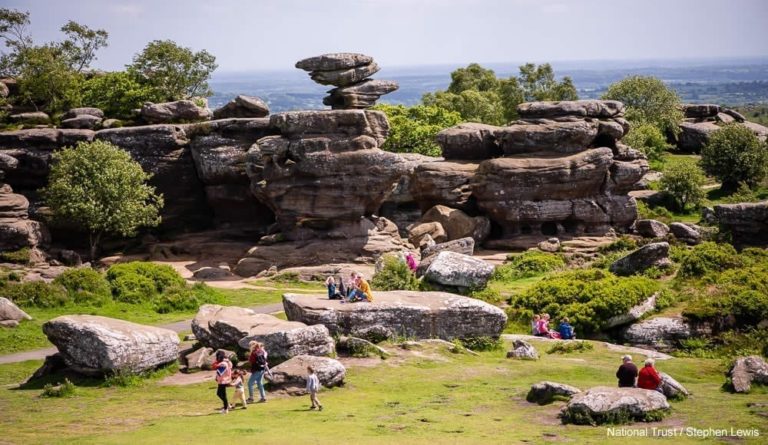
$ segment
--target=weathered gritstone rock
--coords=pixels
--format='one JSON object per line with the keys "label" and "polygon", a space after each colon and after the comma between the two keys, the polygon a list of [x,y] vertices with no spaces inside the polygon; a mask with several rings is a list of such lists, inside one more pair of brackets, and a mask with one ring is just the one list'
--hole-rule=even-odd
{"label": "weathered gritstone rock", "polygon": [[251,96],[239,95],[220,108],[213,111],[213,119],[240,118],[263,118],[269,114],[269,110],[268,106],[261,98]]}
{"label": "weathered gritstone rock", "polygon": [[0,297],[0,322],[16,322],[17,325],[19,321],[27,320],[32,320],[32,317],[22,310],[11,301],[4,297]]}
{"label": "weathered gritstone rock", "polygon": [[265,375],[266,380],[274,387],[285,391],[292,395],[302,395],[306,394],[306,385],[307,367],[312,366],[321,384],[326,387],[333,387],[343,385],[346,374],[346,368],[338,361],[334,359],[326,357],[320,357],[305,355],[301,355],[292,358],[284,362],[277,366],[271,368],[271,372]]}
{"label": "weathered gritstone rock", "polygon": [[437,143],[441,146],[443,157],[447,160],[479,160],[488,159],[500,156],[502,152],[498,144],[496,137],[496,133],[501,127],[477,123],[465,123],[440,131],[436,137]]}
{"label": "weathered gritstone rock", "polygon": [[201,107],[191,100],[179,100],[179,101],[160,103],[145,103],[142,107],[140,113],[141,118],[151,124],[170,123],[193,122],[197,121],[210,120],[212,116],[211,110],[206,107]]}
{"label": "weathered gritstone rock", "polygon": [[596,122],[577,121],[575,122],[555,122],[540,124],[527,124],[523,123],[500,128],[495,134],[500,147],[505,155],[515,155],[539,152],[544,148],[548,151],[557,153],[568,154],[583,151],[585,147],[592,146],[598,134],[598,126]]}
{"label": "weathered gritstone rock", "polygon": [[202,305],[192,323],[192,331],[201,344],[216,349],[231,347],[237,345],[247,350],[251,341],[263,342],[270,356],[280,360],[303,354],[314,355],[330,355],[334,353],[334,342],[323,325],[308,326],[303,323],[286,321],[267,314],[258,314],[250,309],[215,305]]}
{"label": "weathered gritstone rock", "polygon": [[513,349],[507,352],[507,358],[510,358],[526,360],[538,360],[539,356],[537,350],[529,343],[522,340],[515,340],[513,344]]}
{"label": "weathered gritstone rock", "polygon": [[349,334],[372,326],[379,325],[398,335],[419,338],[439,338],[447,340],[462,338],[487,336],[498,337],[504,328],[507,318],[502,310],[485,302],[467,297],[441,292],[392,291],[388,292],[381,292],[374,290],[374,301],[350,304],[343,304],[335,300],[328,300],[326,295],[307,295],[287,294],[283,295],[283,303],[288,319],[309,324],[324,324],[332,334]]}
{"label": "weathered gritstone rock", "polygon": [[63,128],[76,129],[93,129],[100,125],[102,121],[102,119],[98,117],[90,115],[81,115],[69,119],[65,119],[61,121],[61,125]]}
{"label": "weathered gritstone rock", "polygon": [[421,164],[415,169],[411,182],[411,194],[423,212],[425,212],[436,205],[442,205],[452,208],[470,212],[476,211],[476,203],[472,193],[470,182],[478,168],[480,164],[469,162],[449,162],[433,162]]}
{"label": "weathered gritstone rock", "polygon": [[329,53],[300,60],[295,65],[296,68],[308,71],[330,71],[351,68],[371,64],[374,58],[366,55],[355,53]]}
{"label": "weathered gritstone rock", "polygon": [[560,414],[564,423],[587,424],[598,424],[619,422],[628,420],[643,421],[660,421],[660,414],[668,411],[670,407],[664,395],[656,391],[634,388],[595,387],[574,395]]}
{"label": "weathered gritstone rock", "polygon": [[682,104],[681,107],[686,118],[702,118],[713,117],[721,112],[721,106],[714,104]]}
{"label": "weathered gritstone rock", "polygon": [[349,86],[336,88],[328,91],[329,95],[322,100],[324,104],[332,107],[332,109],[365,109],[374,106],[379,97],[399,89],[399,85],[394,81],[378,80],[366,79],[359,83]]}
{"label": "weathered gritstone rock", "polygon": [[483,289],[493,273],[494,266],[482,260],[458,253],[450,251],[442,251],[434,258],[424,274],[424,279],[432,283],[444,286],[455,287],[463,290],[472,289]]}
{"label": "weathered gritstone rock", "polygon": [[662,351],[668,351],[674,349],[680,340],[686,339],[691,336],[692,329],[685,321],[679,318],[661,317],[656,317],[633,324],[622,330],[621,336],[626,341],[633,345],[644,347],[650,347]]}
{"label": "weathered gritstone rock", "polygon": [[663,393],[667,399],[680,399],[687,398],[690,394],[688,390],[681,384],[669,375],[669,374],[662,372],[658,372],[662,379],[661,388]]}
{"label": "weathered gritstone rock", "polygon": [[143,372],[177,360],[179,340],[178,336],[174,331],[100,316],[82,315],[69,315],[55,318],[45,323],[42,328],[47,337],[58,349],[68,366],[78,372],[89,375],[95,375],[121,371]]}
{"label": "weathered gritstone rock", "polygon": [[610,271],[617,275],[624,276],[639,273],[651,267],[665,268],[671,266],[671,261],[669,258],[669,244],[665,242],[648,244],[615,261],[610,267]]}
{"label": "weathered gritstone rock", "polygon": [[698,228],[694,225],[676,222],[670,224],[669,228],[672,234],[679,240],[691,245],[700,244],[702,236]]}
{"label": "weathered gritstone rock", "polygon": [[28,219],[29,202],[23,195],[15,194],[10,186],[1,182],[6,173],[15,170],[19,163],[15,158],[5,155],[0,155],[0,204],[0,250],[6,250],[11,251],[23,248],[46,247],[50,241],[50,236],[46,228],[42,223]]}
{"label": "weathered gritstone rock", "polygon": [[624,104],[618,101],[608,100],[576,100],[578,101],[538,102],[532,102],[520,104],[517,109],[519,116],[526,118],[550,118],[566,116],[573,116],[602,118],[606,119],[611,118],[619,118],[624,116]]}
{"label": "weathered gritstone rock", "polygon": [[738,358],[734,363],[729,372],[732,387],[734,392],[741,393],[746,393],[750,391],[752,383],[756,383],[768,385],[768,365],[762,357],[754,355],[752,356]]}
{"label": "weathered gritstone rock", "polygon": [[686,120],[679,125],[681,130],[677,140],[677,147],[684,151],[698,153],[708,142],[711,134],[728,124],[734,124],[741,125],[749,129],[760,139],[764,141],[768,138],[768,127],[747,121],[744,116],[734,110],[726,109],[714,104],[683,104],[682,107]]}
{"label": "weathered gritstone rock", "polygon": [[474,252],[475,240],[470,237],[465,237],[427,247],[422,250],[422,260],[436,255],[443,251],[450,251],[469,256],[472,256]]}
{"label": "weathered gritstone rock", "polygon": [[728,232],[732,235],[734,244],[739,245],[747,245],[764,246],[768,245],[768,201],[753,203],[727,204],[715,206],[714,211],[718,222],[722,231]]}
{"label": "weathered gritstone rock", "polygon": [[430,209],[421,217],[420,221],[425,223],[432,222],[438,222],[445,230],[449,241],[470,237],[474,239],[477,243],[481,243],[489,236],[491,229],[490,220],[483,216],[471,217],[462,211],[457,209],[453,209],[449,207],[439,205]]}
{"label": "weathered gritstone rock", "polygon": [[63,120],[75,118],[81,116],[92,116],[100,119],[104,119],[104,113],[101,109],[93,107],[80,107],[78,108],[73,108],[67,111],[62,117]]}
{"label": "weathered gritstone rock", "polygon": [[35,112],[28,112],[10,115],[10,121],[26,125],[47,125],[51,123],[50,117],[46,113],[39,111]]}
{"label": "weathered gritstone rock", "polygon": [[439,222],[423,222],[414,225],[408,228],[408,239],[410,243],[417,247],[421,247],[424,241],[427,237],[434,242],[439,243],[444,243],[448,238],[444,228]]}
{"label": "weathered gritstone rock", "polygon": [[682,122],[679,125],[681,131],[678,137],[678,141],[677,146],[682,150],[690,152],[698,153],[701,149],[708,141],[712,133],[720,129],[720,127],[713,122]]}
{"label": "weathered gritstone rock", "polygon": [[648,219],[637,220],[635,224],[635,230],[642,236],[648,238],[663,238],[669,233],[670,227],[659,221]]}
{"label": "weathered gritstone rock", "polygon": [[656,306],[656,301],[659,294],[658,291],[641,303],[629,309],[629,311],[625,314],[614,316],[610,318],[603,324],[602,329],[608,329],[625,325],[641,319],[645,315],[653,311]]}
{"label": "weathered gritstone rock", "polygon": [[543,405],[550,403],[556,399],[570,399],[572,396],[581,392],[581,390],[575,387],[565,384],[548,381],[544,381],[533,384],[526,398],[527,402]]}

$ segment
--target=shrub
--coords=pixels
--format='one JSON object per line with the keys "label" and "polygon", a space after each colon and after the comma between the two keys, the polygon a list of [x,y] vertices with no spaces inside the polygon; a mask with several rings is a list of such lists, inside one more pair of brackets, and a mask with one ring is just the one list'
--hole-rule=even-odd
{"label": "shrub", "polygon": [[270,280],[274,282],[281,283],[295,284],[301,282],[300,275],[296,272],[286,272],[273,276]]}
{"label": "shrub", "polygon": [[55,386],[49,383],[44,386],[41,396],[49,398],[58,398],[71,397],[75,395],[76,389],[75,385],[68,379],[65,378],[64,382]]}
{"label": "shrub", "polygon": [[371,286],[379,290],[385,291],[394,290],[419,290],[419,280],[409,268],[405,262],[401,261],[396,257],[390,255],[384,258],[384,265],[381,271],[374,275],[371,281]]}
{"label": "shrub", "polygon": [[638,247],[637,242],[635,239],[625,235],[622,235],[621,237],[614,241],[609,244],[604,245],[600,246],[598,250],[602,253],[619,252],[623,252],[629,250],[633,250]]}
{"label": "shrub", "polygon": [[671,163],[665,168],[663,177],[661,179],[661,188],[666,192],[674,199],[676,208],[681,211],[685,211],[688,206],[698,207],[704,199],[704,192],[702,188],[706,180],[705,176],[702,170],[692,161],[685,160]]}
{"label": "shrub", "polygon": [[643,123],[632,127],[629,132],[621,141],[634,148],[643,152],[649,160],[654,161],[662,160],[662,156],[667,146],[666,139],[663,133],[653,124]]}
{"label": "shrub", "polygon": [[70,300],[78,304],[89,304],[100,305],[110,299],[111,293],[110,285],[102,273],[87,267],[81,267],[83,268],[69,269],[54,279],[54,283],[62,286],[67,290]]}
{"label": "shrub", "polygon": [[751,189],[745,182],[740,182],[736,191],[722,200],[726,203],[736,203],[755,202],[760,200],[756,191]]}
{"label": "shrub", "polygon": [[379,104],[373,108],[382,111],[386,114],[390,123],[390,133],[382,148],[388,151],[399,152],[417,153],[429,156],[441,156],[441,149],[435,139],[437,133],[444,129],[459,124],[462,120],[459,113],[435,106],[418,105],[410,107],[402,105],[393,105]]}
{"label": "shrub", "polygon": [[82,106],[96,107],[102,109],[107,117],[118,117],[124,119],[131,118],[133,110],[141,107],[144,102],[157,102],[160,98],[150,87],[140,84],[136,78],[127,72],[112,72],[101,75],[96,75],[84,82],[82,86]]}
{"label": "shrub", "polygon": [[4,262],[18,264],[28,264],[30,261],[30,249],[26,247],[13,251],[6,251],[0,252],[0,262]]}
{"label": "shrub", "polygon": [[485,336],[473,337],[463,338],[459,340],[460,345],[467,349],[474,351],[494,351],[503,349],[504,344],[502,339]]}
{"label": "shrub", "polygon": [[638,219],[654,219],[667,224],[671,223],[673,220],[673,216],[671,212],[663,207],[650,207],[642,201],[637,201]]}
{"label": "shrub", "polygon": [[10,284],[4,288],[5,296],[20,306],[27,307],[49,308],[62,306],[69,302],[68,294],[64,288],[58,284],[48,283],[41,281],[26,282]]}
{"label": "shrub", "polygon": [[531,250],[519,255],[508,257],[509,262],[502,265],[496,268],[491,279],[498,281],[510,281],[535,276],[565,267],[565,260],[559,255]]}
{"label": "shrub", "polygon": [[705,242],[692,248],[682,259],[678,273],[678,277],[684,278],[701,277],[712,272],[718,272],[723,270],[740,266],[742,263],[735,249],[730,244],[720,244],[712,242]]}
{"label": "shrub", "polygon": [[721,181],[723,190],[735,190],[740,182],[744,182],[753,188],[768,174],[768,149],[749,128],[737,124],[727,125],[711,134],[708,143],[702,148],[701,157],[701,165],[705,172]]}
{"label": "shrub", "polygon": [[153,301],[153,305],[156,312],[161,313],[167,313],[179,311],[184,311],[197,310],[202,304],[221,304],[224,300],[222,296],[211,287],[203,283],[197,283],[190,287],[186,286],[176,286],[166,290],[162,295],[158,297]]}
{"label": "shrub", "polygon": [[653,280],[643,276],[617,277],[609,272],[598,269],[585,269],[564,272],[544,279],[522,293],[514,296],[510,300],[510,306],[516,309],[526,311],[521,313],[549,313],[553,321],[567,316],[578,332],[588,333],[598,331],[609,318],[626,313],[629,309],[643,301],[659,289],[659,284]]}
{"label": "shrub", "polygon": [[175,287],[185,287],[186,281],[171,266],[157,264],[149,262],[129,262],[131,263],[115,264],[107,270],[107,279],[111,284],[113,296],[120,301],[131,303],[135,303],[152,300],[166,290]]}
{"label": "shrub", "polygon": [[555,354],[553,353],[564,354],[578,352],[580,353],[593,350],[594,346],[590,343],[585,341],[560,341],[551,346],[546,352],[549,354]]}
{"label": "shrub", "polygon": [[691,300],[683,313],[687,317],[695,319],[716,321],[722,327],[726,328],[735,326],[740,327],[756,326],[763,320],[768,319],[768,270],[764,267],[748,267],[727,270],[718,275],[715,280],[714,288],[710,287],[707,292],[700,292]]}
{"label": "shrub", "polygon": [[679,108],[680,99],[676,92],[665,84],[662,80],[652,76],[631,76],[610,85],[601,99],[619,100],[626,105],[626,118],[634,124],[651,124],[655,126],[664,134],[677,133],[679,129],[678,124],[683,120],[683,114]]}

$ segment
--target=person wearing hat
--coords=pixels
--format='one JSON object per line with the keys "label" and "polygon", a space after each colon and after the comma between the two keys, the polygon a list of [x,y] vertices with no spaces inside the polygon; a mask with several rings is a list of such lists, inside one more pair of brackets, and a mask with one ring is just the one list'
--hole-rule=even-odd
{"label": "person wearing hat", "polygon": [[637,382],[637,387],[650,390],[659,390],[662,381],[663,380],[654,366],[655,361],[651,358],[647,358],[644,363],[644,367],[639,372]]}
{"label": "person wearing hat", "polygon": [[635,387],[635,382],[638,375],[638,370],[636,366],[632,361],[632,357],[629,355],[624,355],[622,358],[622,365],[618,369],[616,373],[616,377],[618,378],[618,387]]}

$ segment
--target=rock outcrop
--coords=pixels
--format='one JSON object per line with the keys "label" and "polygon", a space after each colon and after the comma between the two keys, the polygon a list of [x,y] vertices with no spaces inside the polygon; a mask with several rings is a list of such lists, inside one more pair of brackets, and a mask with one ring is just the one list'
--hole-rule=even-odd
{"label": "rock outcrop", "polygon": [[719,225],[722,231],[732,234],[733,243],[737,245],[745,245],[764,246],[768,245],[768,201],[754,203],[724,204],[715,206],[714,210]]}
{"label": "rock outcrop", "polygon": [[701,227],[691,224],[676,222],[672,222],[669,226],[670,231],[676,239],[690,245],[695,245],[700,243],[702,239]]}
{"label": "rock outcrop", "polygon": [[457,240],[463,238],[470,237],[474,239],[477,244],[481,243],[490,235],[491,227],[490,221],[487,217],[481,216],[471,217],[461,210],[455,209],[441,205],[437,205],[426,212],[420,219],[421,222],[435,222],[440,224],[446,232],[448,241]]}
{"label": "rock outcrop", "polygon": [[58,349],[67,365],[74,371],[88,375],[98,375],[115,372],[142,372],[177,360],[179,339],[175,332],[167,329],[142,325],[121,320],[98,316],[86,315],[68,315],[55,318],[45,323],[42,328],[46,336]]}
{"label": "rock outcrop", "polygon": [[329,388],[343,385],[346,374],[346,368],[337,360],[326,357],[320,357],[305,355],[301,355],[292,358],[284,362],[277,366],[271,368],[271,373],[264,376],[271,386],[279,390],[283,390],[292,395],[302,395],[306,394],[306,385],[307,367],[312,366],[317,375],[321,385]]}
{"label": "rock outcrop", "polygon": [[370,303],[341,304],[338,300],[327,300],[327,295],[308,295],[286,294],[282,297],[287,319],[308,324],[324,324],[332,334],[342,334],[347,335],[364,328],[379,325],[398,335],[407,337],[452,339],[485,336],[498,337],[506,324],[506,315],[501,309],[479,300],[442,292],[426,292],[402,291],[378,292],[374,290],[374,301]]}
{"label": "rock outcrop", "polygon": [[629,420],[640,421],[658,421],[663,413],[669,411],[670,407],[665,396],[658,392],[635,388],[595,387],[574,395],[563,410],[561,416],[564,423],[585,424],[597,425],[607,423],[625,422]]}
{"label": "rock outcrop", "polygon": [[526,397],[526,400],[531,403],[536,403],[540,405],[548,404],[557,399],[570,399],[572,396],[581,392],[581,390],[570,385],[548,381],[543,381],[532,385],[530,390]]}
{"label": "rock outcrop", "polygon": [[183,123],[210,120],[213,114],[206,106],[202,107],[191,100],[179,100],[179,101],[160,103],[145,103],[142,107],[140,113],[141,118],[149,124]]}
{"label": "rock outcrop", "polygon": [[295,67],[309,72],[311,79],[320,84],[337,86],[333,89],[328,91],[329,95],[323,99],[323,103],[335,109],[362,109],[369,108],[374,105],[380,96],[397,90],[398,85],[395,81],[375,80],[368,78],[380,70],[378,66],[374,61],[372,57],[355,53],[332,53],[304,59],[296,63]]}
{"label": "rock outcrop", "polygon": [[635,222],[635,229],[638,234],[646,238],[664,238],[669,232],[671,228],[662,222],[650,219],[642,219]]}
{"label": "rock outcrop", "polygon": [[10,185],[3,183],[6,173],[15,171],[20,164],[16,158],[0,152],[0,251],[12,251],[27,247],[45,247],[51,239],[43,223],[29,219],[29,202],[25,196],[14,193]]}
{"label": "rock outcrop", "polygon": [[764,141],[768,135],[768,127],[746,121],[743,115],[733,110],[724,108],[714,104],[682,104],[685,119],[680,125],[680,133],[677,139],[677,147],[684,151],[698,153],[709,140],[710,136],[724,125],[731,124],[744,125]]}
{"label": "rock outcrop", "polygon": [[669,245],[666,241],[665,242],[651,243],[644,246],[615,261],[609,268],[611,272],[617,275],[624,276],[640,273],[652,267],[665,268],[671,266],[671,261],[669,258]]}
{"label": "rock outcrop", "polygon": [[0,326],[5,327],[16,327],[22,320],[30,320],[33,318],[22,310],[11,301],[4,297],[0,297]]}
{"label": "rock outcrop", "polygon": [[450,288],[457,288],[463,291],[474,289],[480,289],[484,288],[494,271],[494,266],[480,259],[459,253],[446,250],[439,253],[431,262],[424,274],[424,279],[433,284]]}
{"label": "rock outcrop", "polygon": [[261,98],[243,95],[239,95],[223,106],[213,111],[213,119],[241,118],[261,118],[266,117],[269,113],[269,107]]}
{"label": "rock outcrop", "polygon": [[728,374],[731,380],[731,385],[734,392],[741,393],[746,393],[750,391],[753,383],[768,385],[768,365],[762,357],[758,356],[749,356],[747,357],[740,357],[735,361]]}
{"label": "rock outcrop", "polygon": [[667,351],[675,349],[680,340],[686,339],[691,336],[692,330],[689,324],[682,319],[678,318],[662,317],[655,317],[633,324],[622,330],[622,338],[630,344],[642,347],[650,347],[662,351]]}

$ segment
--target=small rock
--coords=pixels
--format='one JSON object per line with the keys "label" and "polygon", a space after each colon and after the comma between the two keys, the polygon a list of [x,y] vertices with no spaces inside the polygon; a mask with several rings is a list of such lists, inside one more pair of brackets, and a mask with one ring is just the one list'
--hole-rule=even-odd
{"label": "small rock", "polygon": [[538,246],[539,249],[545,252],[555,253],[559,251],[561,247],[560,239],[553,237],[539,243]]}
{"label": "small rock", "polygon": [[306,394],[306,385],[307,367],[312,366],[321,384],[326,387],[342,386],[346,375],[346,368],[337,360],[326,357],[319,357],[307,355],[299,355],[288,360],[275,367],[271,368],[271,372],[265,375],[267,381],[276,388],[285,390],[292,395],[302,395]]}
{"label": "small rock", "polygon": [[610,271],[616,275],[625,276],[642,272],[651,267],[665,268],[671,266],[671,261],[669,258],[669,244],[666,242],[648,244],[615,261],[610,267]]}
{"label": "small rock", "polygon": [[670,224],[669,228],[672,234],[679,240],[691,245],[699,244],[701,241],[701,233],[696,228],[691,225],[677,222],[674,222]]}
{"label": "small rock", "polygon": [[648,238],[663,238],[669,233],[670,229],[667,225],[659,221],[649,219],[637,220],[635,226],[635,230],[642,236]]}
{"label": "small rock", "polygon": [[522,340],[515,340],[513,344],[513,349],[507,352],[507,358],[511,358],[527,360],[538,360],[539,356],[535,348],[529,343]]}
{"label": "small rock", "polygon": [[480,289],[484,288],[491,276],[494,270],[494,266],[487,262],[470,256],[448,251],[443,251],[438,254],[424,274],[426,280],[435,284],[446,286],[456,287],[462,289]]}
{"label": "small rock", "polygon": [[15,327],[19,321],[26,320],[32,320],[32,317],[18,307],[10,300],[4,297],[0,297],[0,322],[5,322],[9,321],[16,322],[14,326],[4,325],[7,327]]}
{"label": "small rock", "polygon": [[687,398],[690,394],[686,388],[668,374],[663,372],[658,372],[662,378],[661,389],[665,396],[669,399],[678,399]]}
{"label": "small rock", "polygon": [[732,387],[734,392],[741,393],[748,393],[751,389],[751,383],[768,384],[768,365],[762,357],[754,355],[752,356],[738,358],[734,363],[729,372]]}
{"label": "small rock", "polygon": [[548,381],[543,381],[532,385],[532,386],[526,398],[527,402],[543,405],[550,403],[557,398],[561,398],[570,399],[573,395],[581,392],[581,390],[575,387],[565,384]]}

